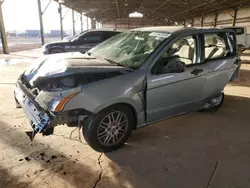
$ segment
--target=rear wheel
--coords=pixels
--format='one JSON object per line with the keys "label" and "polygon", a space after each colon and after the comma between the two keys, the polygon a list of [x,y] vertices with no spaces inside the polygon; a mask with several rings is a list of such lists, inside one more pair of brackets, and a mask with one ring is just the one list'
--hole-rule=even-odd
{"label": "rear wheel", "polygon": [[210,102],[206,103],[202,109],[199,111],[204,112],[212,112],[218,110],[222,105],[224,101],[224,92],[222,92],[220,96],[216,97],[213,98]]}
{"label": "rear wheel", "polygon": [[50,54],[63,53],[65,51],[63,49],[59,48],[53,48],[50,50]]}
{"label": "rear wheel", "polygon": [[130,107],[123,105],[115,105],[117,106],[112,106],[103,110],[93,117],[91,121],[83,130],[83,134],[87,143],[95,150],[99,152],[110,152],[119,148],[127,141],[132,132],[135,122],[134,114]]}

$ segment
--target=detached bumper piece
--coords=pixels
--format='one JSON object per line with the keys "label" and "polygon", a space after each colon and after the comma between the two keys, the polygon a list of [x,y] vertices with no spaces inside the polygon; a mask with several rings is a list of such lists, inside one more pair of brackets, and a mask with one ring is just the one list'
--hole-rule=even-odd
{"label": "detached bumper piece", "polygon": [[51,118],[50,115],[45,112],[39,105],[35,100],[35,96],[26,88],[27,87],[20,82],[22,81],[18,81],[15,88],[14,93],[15,99],[16,99],[23,109],[28,119],[33,130],[34,131],[28,132],[26,132],[26,133],[32,141],[36,134],[37,133],[41,133],[44,135],[54,134],[53,133],[54,128],[50,126],[51,122]]}

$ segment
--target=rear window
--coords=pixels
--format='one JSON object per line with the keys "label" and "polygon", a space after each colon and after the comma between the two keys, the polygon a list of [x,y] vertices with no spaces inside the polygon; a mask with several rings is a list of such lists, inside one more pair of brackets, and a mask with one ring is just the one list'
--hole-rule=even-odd
{"label": "rear window", "polygon": [[208,33],[204,34],[204,46],[205,60],[216,59],[226,57],[231,57],[235,55],[236,54],[237,46],[235,33],[233,32],[220,32],[218,33]]}
{"label": "rear window", "polygon": [[204,35],[205,42],[204,40],[205,46],[205,60],[221,58],[221,57],[225,57],[227,54],[226,55],[227,50],[226,43],[226,37],[225,33],[221,32],[223,33],[208,33]]}

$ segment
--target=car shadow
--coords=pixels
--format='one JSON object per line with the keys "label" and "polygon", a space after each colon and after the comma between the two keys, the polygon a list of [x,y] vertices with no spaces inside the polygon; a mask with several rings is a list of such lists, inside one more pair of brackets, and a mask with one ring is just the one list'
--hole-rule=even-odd
{"label": "car shadow", "polygon": [[[220,187],[227,187],[231,183],[248,181],[248,177],[247,166],[250,162],[249,156],[250,156],[249,146],[250,140],[250,128],[249,124],[250,120],[249,112],[250,104],[250,99],[241,97],[229,96],[225,96],[225,101],[223,105],[217,112],[209,113],[204,113],[198,112],[185,115],[163,121],[136,131],[132,135],[130,141],[121,149],[115,152],[106,154],[106,156],[119,166],[133,173],[134,179],[139,180],[149,187],[206,187],[210,179],[216,164],[220,162],[219,172],[217,172],[217,178],[212,182]],[[240,169],[238,173],[228,173],[236,169]],[[141,187],[140,184],[135,184]]]}
{"label": "car shadow", "polygon": [[[7,168],[3,166],[0,167],[0,187],[20,187],[31,188],[39,186],[39,187],[58,186],[57,182],[52,179],[60,180],[58,185],[69,187],[77,187],[92,188],[96,186],[100,181],[102,170],[99,164],[101,159],[99,159],[102,155],[101,153],[97,153],[90,149],[87,155],[81,154],[74,153],[68,149],[67,149],[65,153],[53,148],[46,142],[40,142],[35,140],[31,143],[21,128],[11,128],[14,126],[10,125],[0,120],[1,130],[1,135],[0,139],[1,145],[13,152],[8,154],[12,158],[8,159],[6,155],[7,151],[2,150],[1,159],[8,161],[3,163],[11,162]],[[117,187],[124,184],[121,180],[105,178],[105,183],[111,187]],[[91,163],[97,166],[92,168],[86,161],[80,161],[87,157],[91,154],[97,158],[93,162],[93,157],[89,159]],[[15,168],[16,166],[19,170],[22,165],[21,175],[13,175],[16,173]],[[54,136],[56,140],[59,137]],[[101,187],[100,184],[96,187]],[[51,141],[50,144],[54,144]],[[29,171],[25,170],[29,169]]]}
{"label": "car shadow", "polygon": [[237,86],[241,86],[250,87],[250,70],[242,69],[241,68],[239,77],[235,80],[229,83],[229,85]]}

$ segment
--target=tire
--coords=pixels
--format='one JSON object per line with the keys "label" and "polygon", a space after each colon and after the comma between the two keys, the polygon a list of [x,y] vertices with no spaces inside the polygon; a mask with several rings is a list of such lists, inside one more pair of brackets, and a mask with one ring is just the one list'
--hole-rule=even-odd
{"label": "tire", "polygon": [[224,102],[224,93],[223,91],[219,97],[221,97],[221,99],[219,103],[214,106],[210,108],[204,108],[198,111],[203,112],[214,112],[218,110],[222,105]]}
{"label": "tire", "polygon": [[52,48],[49,52],[49,54],[53,54],[62,53],[64,52],[64,50],[60,48]]}
{"label": "tire", "polygon": [[[85,126],[83,130],[83,134],[86,141],[93,149],[99,152],[110,152],[116,150],[124,145],[124,144],[128,139],[132,132],[133,128],[135,124],[135,117],[133,111],[129,106],[123,105],[117,105],[106,108],[94,116],[88,125]],[[119,118],[117,117],[120,113]],[[112,121],[112,119],[115,120],[116,121]]]}

